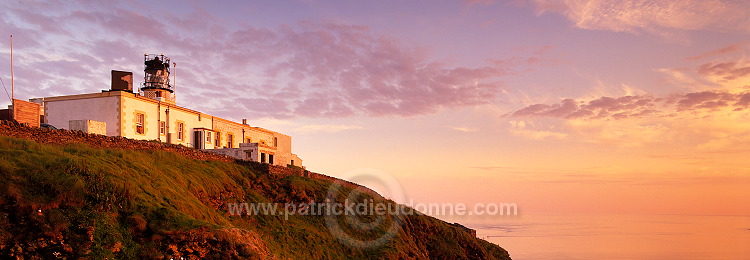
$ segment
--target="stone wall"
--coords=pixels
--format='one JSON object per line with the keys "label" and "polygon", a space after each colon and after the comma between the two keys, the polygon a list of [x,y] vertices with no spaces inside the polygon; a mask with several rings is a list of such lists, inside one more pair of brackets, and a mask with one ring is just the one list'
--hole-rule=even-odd
{"label": "stone wall", "polygon": [[205,152],[200,150],[179,145],[169,144],[152,141],[147,141],[137,140],[120,137],[112,137],[94,134],[90,134],[79,131],[73,131],[61,129],[55,130],[27,127],[11,121],[0,121],[0,135],[33,140],[39,143],[57,145],[61,145],[71,143],[84,143],[96,148],[116,148],[134,150],[161,150],[173,152],[191,158],[201,160],[216,160],[230,162],[234,161],[233,158],[217,154]]}

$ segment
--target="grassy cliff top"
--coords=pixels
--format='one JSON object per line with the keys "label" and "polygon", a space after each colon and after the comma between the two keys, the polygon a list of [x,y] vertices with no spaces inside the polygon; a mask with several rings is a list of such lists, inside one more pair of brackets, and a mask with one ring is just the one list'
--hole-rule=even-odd
{"label": "grassy cliff top", "polygon": [[[165,259],[183,257],[187,259],[209,258],[226,259],[510,259],[507,252],[498,246],[477,238],[440,220],[422,214],[379,217],[363,214],[355,215],[355,222],[369,226],[365,229],[351,224],[351,219],[334,219],[342,228],[332,232],[330,218],[302,214],[289,216],[254,214],[230,215],[227,203],[304,203],[332,198],[335,202],[348,198],[399,206],[367,191],[351,196],[358,189],[345,185],[331,194],[332,181],[306,178],[301,176],[272,174],[260,167],[221,160],[202,160],[159,149],[138,149],[95,147],[79,142],[46,144],[31,140],[0,135],[0,255],[30,259],[69,258]],[[343,231],[349,240],[371,241],[390,231],[394,235],[372,247],[353,246],[340,236]],[[54,134],[79,134],[63,131]]]}

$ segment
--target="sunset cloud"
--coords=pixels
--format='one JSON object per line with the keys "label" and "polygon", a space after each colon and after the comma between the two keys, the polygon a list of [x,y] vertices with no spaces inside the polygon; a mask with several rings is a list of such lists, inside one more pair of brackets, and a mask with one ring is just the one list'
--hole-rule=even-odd
{"label": "sunset cloud", "polygon": [[526,121],[516,121],[514,120],[509,122],[510,126],[509,131],[513,135],[528,139],[535,140],[560,139],[564,138],[568,136],[568,134],[561,132],[555,131],[548,129],[537,129],[534,124]]}
{"label": "sunset cloud", "polygon": [[712,62],[701,65],[698,69],[698,73],[705,76],[715,77],[719,78],[719,82],[729,81],[748,76],[750,76],[750,63],[742,61],[730,61],[726,62]]}
{"label": "sunset cloud", "polygon": [[296,132],[306,133],[321,132],[332,133],[350,130],[354,130],[365,129],[361,126],[349,125],[303,125],[292,130]]}
{"label": "sunset cloud", "polygon": [[[16,97],[20,99],[99,92],[110,88],[110,70],[133,71],[135,89],[143,82],[143,53],[163,53],[177,63],[173,71],[178,105],[237,122],[246,117],[251,125],[291,135],[297,153],[308,169],[336,176],[361,167],[377,168],[398,178],[416,201],[483,203],[486,198],[505,198],[523,206],[525,213],[586,212],[749,215],[747,190],[750,131],[750,2],[742,0],[502,0],[424,1],[193,1],[9,0],[0,3],[0,74],[10,93],[9,33],[13,35]],[[1,93],[0,106],[11,102]]]}
{"label": "sunset cloud", "polygon": [[695,63],[694,67],[686,67],[655,70],[668,76],[662,81],[683,91],[658,97],[647,92],[631,93],[620,97],[598,96],[593,98],[563,99],[556,103],[539,103],[529,105],[503,116],[514,118],[556,118],[570,120],[582,119],[587,120],[617,120],[650,117],[677,117],[683,114],[689,117],[699,117],[715,111],[742,111],[750,108],[750,87],[746,80],[750,78],[750,63],[743,58],[726,58],[723,54],[749,51],[745,43],[737,43],[689,57],[688,60],[697,61],[712,59],[710,62]]}
{"label": "sunset cloud", "polygon": [[704,59],[723,55],[738,52],[748,47],[749,46],[746,42],[744,43],[737,43],[724,47],[704,53],[694,56],[688,57],[687,60],[700,60]]}
{"label": "sunset cloud", "polygon": [[451,127],[451,129],[461,132],[475,132],[479,130],[475,128],[463,127]]}
{"label": "sunset cloud", "polygon": [[[286,106],[292,114],[311,117],[330,116],[370,115],[374,116],[395,115],[403,116],[432,113],[441,108],[460,107],[487,103],[494,98],[501,85],[494,80],[506,74],[505,68],[492,65],[478,68],[448,67],[440,63],[428,62],[423,50],[405,46],[397,41],[372,34],[368,28],[333,24],[309,25],[273,33],[272,42],[259,44],[273,46],[269,53],[280,53],[278,55],[255,61],[252,57],[237,57],[229,62],[243,66],[254,64],[267,64],[264,77],[268,79],[267,85],[289,84],[299,88],[299,99],[289,96],[290,101]],[[257,49],[254,43],[238,49]],[[258,38],[260,37],[236,35],[235,37]],[[268,94],[276,94],[272,86]],[[284,82],[287,78],[295,81]]]}
{"label": "sunset cloud", "polygon": [[605,30],[621,32],[647,32],[663,35],[673,30],[681,31],[704,30],[726,32],[750,33],[750,18],[746,15],[750,10],[750,4],[745,1],[703,0],[663,0],[657,1],[643,0],[531,0],[539,13],[550,12],[561,13],[579,28],[594,30]]}
{"label": "sunset cloud", "polygon": [[571,99],[565,99],[557,104],[535,104],[511,113],[510,116],[515,117],[549,117],[569,119],[622,119],[627,118],[640,117],[656,113],[656,103],[658,99],[648,96],[626,96],[617,98],[603,97],[588,101],[578,101]]}
{"label": "sunset cloud", "polygon": [[739,94],[733,94],[725,92],[705,91],[704,92],[686,93],[688,94],[681,95],[676,98],[677,111],[689,111],[702,109],[715,110],[721,109],[729,106],[736,107],[736,109],[744,109],[743,104],[738,102],[739,99],[747,93]]}
{"label": "sunset cloud", "polygon": [[[508,118],[510,125],[509,132],[515,136],[535,140],[561,139],[571,142],[583,142],[625,148],[651,147],[656,150],[661,149],[668,151],[681,150],[692,150],[706,152],[746,151],[750,144],[750,116],[745,112],[737,112],[748,108],[745,103],[741,109],[737,103],[750,101],[750,93],[738,94],[709,92],[711,93],[693,93],[680,96],[674,100],[663,99],[662,104],[671,104],[672,112],[661,112],[652,116],[597,119],[583,117],[579,118],[556,118],[514,117]],[[721,99],[732,99],[722,103]]]}
{"label": "sunset cloud", "polygon": [[[270,28],[225,24],[222,20],[200,10],[181,16],[169,15],[157,18],[130,7],[103,3],[92,5],[85,2],[73,3],[61,9],[50,8],[43,3],[30,2],[26,4],[3,4],[17,15],[0,18],[3,31],[15,32],[22,43],[17,68],[20,85],[40,87],[35,89],[26,89],[24,94],[33,97],[98,91],[109,87],[105,76],[112,69],[135,71],[137,79],[143,66],[139,64],[143,52],[163,52],[179,64],[175,69],[179,101],[197,104],[196,109],[218,111],[220,116],[233,117],[238,110],[260,117],[290,118],[297,117],[403,116],[430,114],[440,110],[491,103],[497,98],[503,85],[502,79],[512,71],[519,56],[507,61],[497,58],[479,67],[452,66],[433,59],[425,47],[413,45],[373,32],[369,27],[331,22],[302,22]],[[28,28],[50,28],[42,35]],[[522,60],[538,60],[537,52]],[[204,101],[206,95],[223,102]],[[58,87],[60,82],[75,82],[71,85]],[[62,60],[49,61],[52,53]],[[66,37],[64,42],[52,42],[59,37]],[[81,34],[80,40],[67,35]],[[51,86],[56,86],[53,91],[46,91]],[[29,46],[44,46],[33,49]]]}
{"label": "sunset cloud", "polygon": [[571,99],[565,99],[556,104],[537,104],[531,105],[506,115],[506,117],[522,118],[527,117],[543,117],[567,119],[599,119],[614,120],[652,116],[661,117],[673,117],[675,112],[687,112],[704,110],[711,111],[726,109],[738,111],[750,108],[750,92],[733,93],[719,90],[721,91],[706,91],[672,95],[668,98],[655,98],[651,96],[625,96],[616,98],[604,97],[588,101],[578,101]]}
{"label": "sunset cloud", "polygon": [[[511,120],[510,133],[521,138],[539,140],[547,137],[544,132],[553,129],[558,139],[570,142],[583,142],[618,148],[637,149],[648,147],[670,151],[681,150],[707,152],[745,151],[750,145],[750,124],[746,123],[750,119],[746,113],[750,107],[750,87],[746,80],[750,77],[749,66],[743,57],[737,58],[736,54],[746,52],[747,48],[743,42],[715,49],[687,58],[695,63],[684,67],[656,70],[667,75],[667,79],[660,83],[675,86],[675,93],[658,96],[645,92],[628,94],[623,96],[601,96],[561,99],[560,101],[531,104],[504,115],[505,120]],[[534,129],[527,127],[534,124]]]}

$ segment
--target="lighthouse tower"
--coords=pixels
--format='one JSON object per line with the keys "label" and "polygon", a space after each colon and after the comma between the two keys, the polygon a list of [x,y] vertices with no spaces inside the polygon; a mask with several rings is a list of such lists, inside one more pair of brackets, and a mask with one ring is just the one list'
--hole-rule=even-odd
{"label": "lighthouse tower", "polygon": [[153,54],[144,54],[144,83],[140,90],[140,94],[146,97],[169,103],[175,103],[174,89],[170,82],[169,76],[170,74],[170,59],[163,54],[159,55]]}

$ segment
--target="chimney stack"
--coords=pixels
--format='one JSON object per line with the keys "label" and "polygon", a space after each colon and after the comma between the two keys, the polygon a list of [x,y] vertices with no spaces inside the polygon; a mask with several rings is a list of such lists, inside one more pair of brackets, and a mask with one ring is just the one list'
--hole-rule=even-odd
{"label": "chimney stack", "polygon": [[133,87],[132,82],[133,80],[132,76],[132,72],[112,70],[111,73],[111,90],[115,91],[115,90],[131,92],[133,91]]}

